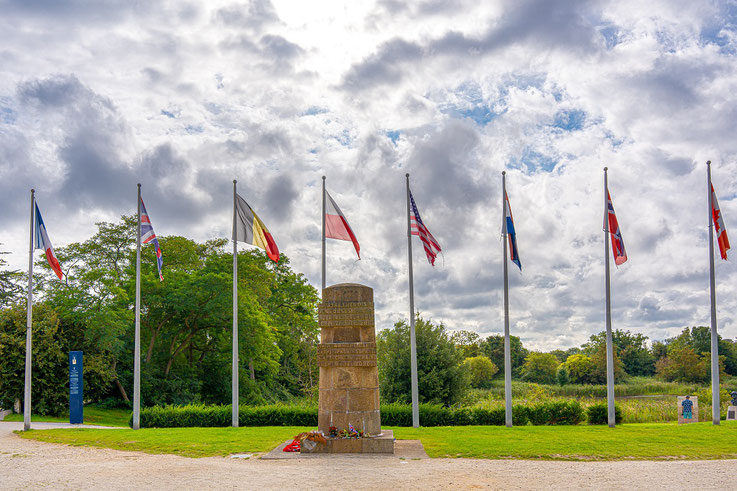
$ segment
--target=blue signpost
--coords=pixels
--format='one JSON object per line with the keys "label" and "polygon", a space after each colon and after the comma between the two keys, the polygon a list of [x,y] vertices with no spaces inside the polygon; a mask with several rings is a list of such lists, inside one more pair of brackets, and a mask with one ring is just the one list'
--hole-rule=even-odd
{"label": "blue signpost", "polygon": [[71,424],[83,424],[83,351],[71,351],[69,354],[69,412]]}

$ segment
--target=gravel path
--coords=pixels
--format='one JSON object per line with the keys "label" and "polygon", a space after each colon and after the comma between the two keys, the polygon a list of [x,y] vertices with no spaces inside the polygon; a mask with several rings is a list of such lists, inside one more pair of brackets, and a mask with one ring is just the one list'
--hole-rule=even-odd
{"label": "gravel path", "polygon": [[366,457],[336,457],[321,459],[282,460],[236,459],[218,457],[193,459],[169,455],[150,455],[141,453],[84,447],[72,447],[21,439],[11,431],[22,427],[22,423],[0,423],[0,489],[33,489],[40,488],[65,489],[175,489],[179,491],[189,489],[372,489],[520,489],[633,489],[731,489],[737,477],[737,460],[685,462],[570,462],[449,459],[404,460]]}

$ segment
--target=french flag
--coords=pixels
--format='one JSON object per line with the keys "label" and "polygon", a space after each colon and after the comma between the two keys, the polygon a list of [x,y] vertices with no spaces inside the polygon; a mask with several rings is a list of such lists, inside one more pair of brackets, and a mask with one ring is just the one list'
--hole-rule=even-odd
{"label": "french flag", "polygon": [[326,202],[325,229],[325,237],[352,242],[360,260],[360,246],[351,228],[341,210],[326,190],[325,193],[327,198]]}
{"label": "french flag", "polygon": [[39,209],[37,203],[35,205],[36,216],[35,225],[35,249],[40,249],[44,251],[49,265],[59,278],[62,279],[63,275],[61,267],[59,262],[55,255],[52,244],[48,236],[46,228]]}

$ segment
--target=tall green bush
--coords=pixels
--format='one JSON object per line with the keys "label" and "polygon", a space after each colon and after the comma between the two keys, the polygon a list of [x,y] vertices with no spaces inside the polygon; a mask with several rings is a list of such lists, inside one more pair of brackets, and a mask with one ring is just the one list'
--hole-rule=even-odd
{"label": "tall green bush", "polygon": [[[421,403],[429,403],[451,405],[461,401],[469,385],[468,374],[462,369],[463,354],[451,340],[443,324],[434,324],[421,318],[418,313],[415,324],[416,332],[419,399]],[[392,328],[380,332],[377,338],[377,350],[381,397],[388,402],[410,403],[411,399],[410,354],[410,342],[409,327],[405,321],[396,323]]]}

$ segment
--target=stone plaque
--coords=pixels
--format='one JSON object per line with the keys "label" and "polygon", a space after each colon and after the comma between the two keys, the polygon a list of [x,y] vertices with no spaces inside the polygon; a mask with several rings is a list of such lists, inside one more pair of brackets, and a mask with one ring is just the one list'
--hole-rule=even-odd
{"label": "stone plaque", "polygon": [[344,343],[338,343],[322,344],[318,345],[317,356],[317,364],[321,367],[337,367],[360,366],[377,366],[376,343],[346,342]]}
{"label": "stone plaque", "polygon": [[698,404],[698,397],[694,396],[677,396],[678,420],[678,424],[694,423],[699,421]]}
{"label": "stone plaque", "polygon": [[318,424],[320,430],[329,435],[330,426],[334,426],[339,430],[352,426],[374,437],[381,434],[373,294],[372,288],[356,284],[340,284],[323,289],[323,302],[319,307],[318,316],[321,333],[321,342],[318,347],[317,362],[320,369]]}
{"label": "stone plaque", "polygon": [[727,416],[726,420],[731,421],[737,421],[737,406],[728,406],[727,415]]}

